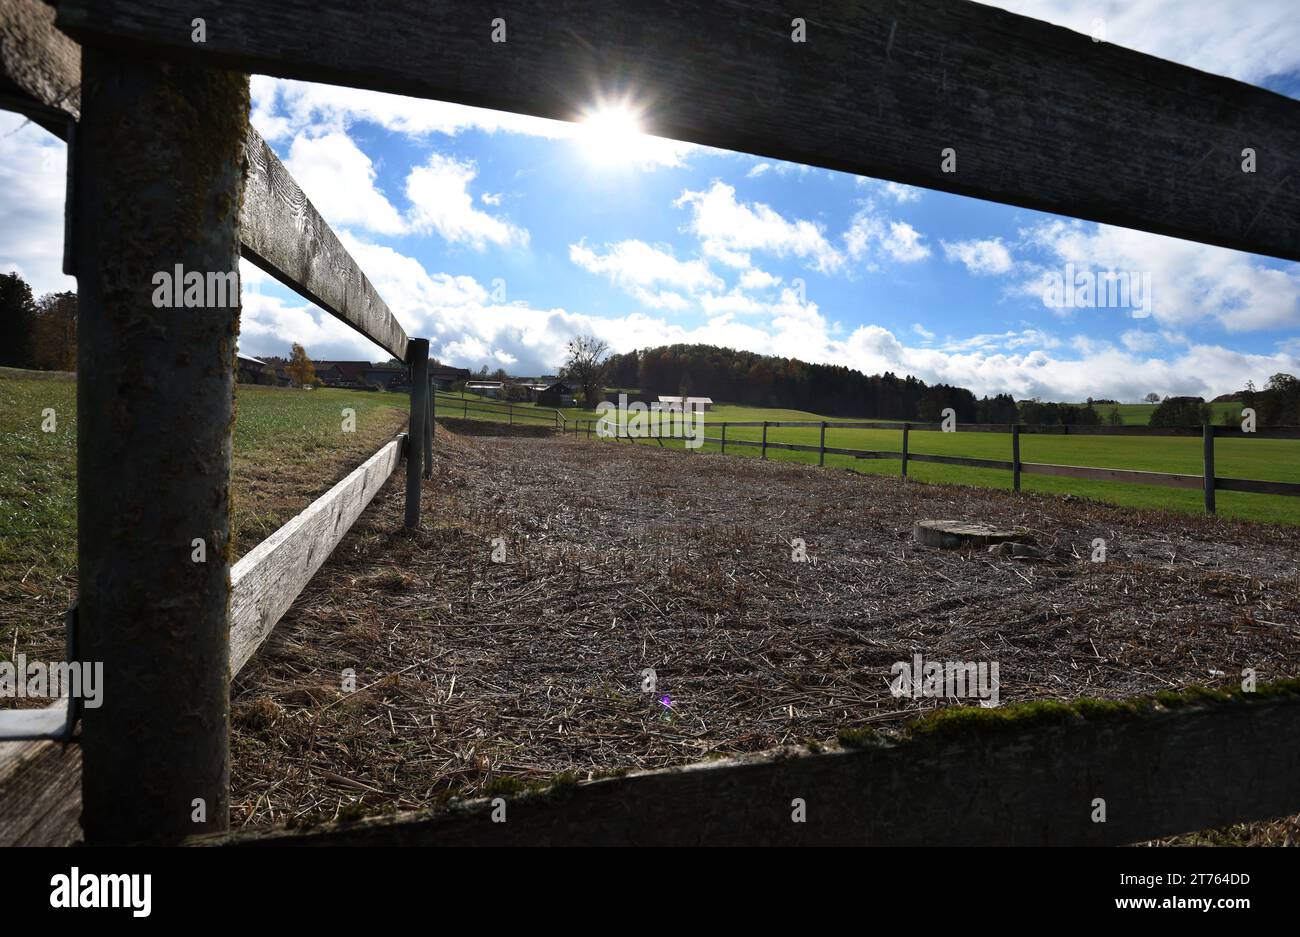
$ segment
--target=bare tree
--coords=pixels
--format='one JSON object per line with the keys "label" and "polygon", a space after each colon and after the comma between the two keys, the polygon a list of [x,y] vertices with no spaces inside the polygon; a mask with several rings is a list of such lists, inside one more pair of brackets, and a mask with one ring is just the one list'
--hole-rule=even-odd
{"label": "bare tree", "polygon": [[610,351],[607,344],[591,335],[577,336],[570,340],[567,347],[567,357],[564,369],[565,374],[578,385],[582,393],[583,403],[587,409],[594,408],[599,401],[603,392],[605,379],[610,363]]}

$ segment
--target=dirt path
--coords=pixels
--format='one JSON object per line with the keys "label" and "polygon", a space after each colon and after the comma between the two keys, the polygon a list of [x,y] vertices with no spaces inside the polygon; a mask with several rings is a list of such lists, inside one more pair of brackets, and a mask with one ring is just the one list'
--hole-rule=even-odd
{"label": "dirt path", "polygon": [[[895,698],[889,690],[890,664],[913,659],[998,662],[1001,702],[1084,696],[1115,698],[1192,685],[1237,685],[1246,666],[1263,681],[1300,674],[1300,551],[1292,530],[980,489],[923,485],[810,467],[599,441],[458,436],[440,427],[424,529],[412,537],[401,532],[401,485],[391,482],[238,680],[235,690],[234,825],[426,804],[448,795],[471,796],[508,780],[670,765],[808,740],[832,741],[841,727],[898,723],[946,700]],[[909,536],[914,519],[980,519],[1033,529],[1048,558],[1029,561],[916,547]],[[804,539],[809,563],[792,562],[792,538]],[[358,693],[341,693],[344,668],[354,668]],[[1106,540],[1106,562],[1091,562],[1095,538]],[[644,669],[656,670],[656,692],[642,692]],[[497,537],[504,539],[505,562],[490,561]]]}

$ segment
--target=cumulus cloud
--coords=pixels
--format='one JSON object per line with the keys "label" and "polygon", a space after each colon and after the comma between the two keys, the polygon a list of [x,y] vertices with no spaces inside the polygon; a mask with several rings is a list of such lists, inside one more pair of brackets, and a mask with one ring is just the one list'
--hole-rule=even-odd
{"label": "cumulus cloud", "polygon": [[1174,329],[1211,321],[1232,332],[1300,327],[1300,274],[1294,264],[1281,268],[1252,255],[1218,247],[1128,229],[1075,221],[1054,220],[1040,223],[1022,233],[1027,244],[1038,249],[1055,262],[1048,266],[1039,266],[1035,274],[1018,285],[1020,293],[1040,299],[1051,275],[1064,278],[1067,264],[1073,264],[1076,274],[1123,272],[1150,279],[1151,318],[1161,326]]}
{"label": "cumulus cloud", "polygon": [[64,226],[66,147],[63,141],[19,115],[0,111],[0,205],[0,273],[17,272],[28,282],[35,294],[76,289],[76,280],[62,273]]}
{"label": "cumulus cloud", "polygon": [[529,234],[526,230],[476,208],[468,188],[478,174],[474,163],[434,153],[425,164],[412,169],[406,180],[406,194],[411,203],[409,216],[411,229],[418,232],[436,231],[449,242],[466,244],[480,251],[490,244],[502,247],[529,244]]}
{"label": "cumulus cloud", "polygon": [[293,140],[285,165],[316,208],[333,226],[355,225],[374,232],[393,235],[403,233],[407,226],[400,213],[375,185],[377,173],[371,160],[345,132],[332,132],[317,137],[299,136]]}
{"label": "cumulus cloud", "polygon": [[699,237],[704,253],[734,268],[745,269],[752,265],[751,252],[762,251],[781,257],[794,255],[811,268],[828,273],[841,266],[844,257],[828,241],[819,225],[807,220],[788,220],[766,204],[737,202],[735,188],[716,180],[707,191],[684,191],[674,204],[678,207],[689,207],[692,215],[686,229]]}
{"label": "cumulus cloud", "polygon": [[845,246],[848,257],[853,260],[867,262],[868,269],[875,269],[875,261],[884,256],[903,263],[917,262],[929,256],[931,252],[922,235],[908,223],[890,220],[875,214],[869,206],[856,214],[844,236]]}
{"label": "cumulus cloud", "polygon": [[947,260],[962,263],[969,272],[978,275],[993,275],[1008,273],[1014,265],[1010,252],[999,238],[946,242],[941,242]]}

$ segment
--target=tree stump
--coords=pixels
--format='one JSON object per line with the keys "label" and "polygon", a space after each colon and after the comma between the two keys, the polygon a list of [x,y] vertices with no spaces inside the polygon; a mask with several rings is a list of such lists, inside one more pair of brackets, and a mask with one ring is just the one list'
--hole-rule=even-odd
{"label": "tree stump", "polygon": [[914,523],[913,538],[918,544],[944,549],[983,548],[1004,542],[1033,543],[1033,538],[1023,530],[1008,528],[1000,528],[987,524],[955,520],[925,520]]}

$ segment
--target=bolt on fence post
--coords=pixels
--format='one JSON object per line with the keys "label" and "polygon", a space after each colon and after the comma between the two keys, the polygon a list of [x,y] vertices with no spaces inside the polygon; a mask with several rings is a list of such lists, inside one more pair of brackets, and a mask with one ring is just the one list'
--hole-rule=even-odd
{"label": "bolt on fence post", "polygon": [[1020,442],[1019,423],[1012,424],[1012,452],[1013,490],[1017,492],[1021,490],[1021,473]]}
{"label": "bolt on fence post", "polygon": [[905,422],[902,428],[901,472],[901,477],[906,478],[908,469],[909,436],[910,424]]}
{"label": "bolt on fence post", "polygon": [[768,421],[763,421],[762,438],[761,459],[766,460],[767,436],[767,431]]}
{"label": "bolt on fence post", "polygon": [[824,466],[825,452],[825,437],[827,424],[826,421],[821,421],[820,430],[819,455],[819,466]]}
{"label": "bolt on fence post", "polygon": [[422,338],[409,339],[407,351],[408,365],[411,371],[411,382],[406,479],[405,524],[406,529],[417,529],[419,525],[423,444],[425,433],[425,418],[428,389],[428,362],[429,340]]}
{"label": "bolt on fence post", "polygon": [[1204,423],[1203,430],[1204,508],[1206,513],[1212,514],[1216,513],[1215,492],[1214,437],[1214,428],[1212,424]]}
{"label": "bolt on fence post", "polygon": [[[80,307],[77,387],[77,535],[81,659],[101,663],[108,691],[104,706],[83,709],[82,826],[87,843],[176,842],[189,835],[229,829],[229,710],[230,486],[236,337],[239,319],[239,223],[249,100],[248,75],[89,46],[82,47],[82,115],[73,152],[74,194],[67,207],[79,237],[75,263]],[[202,308],[170,308],[155,302],[155,275],[174,272],[233,281],[233,293],[209,292]]]}

